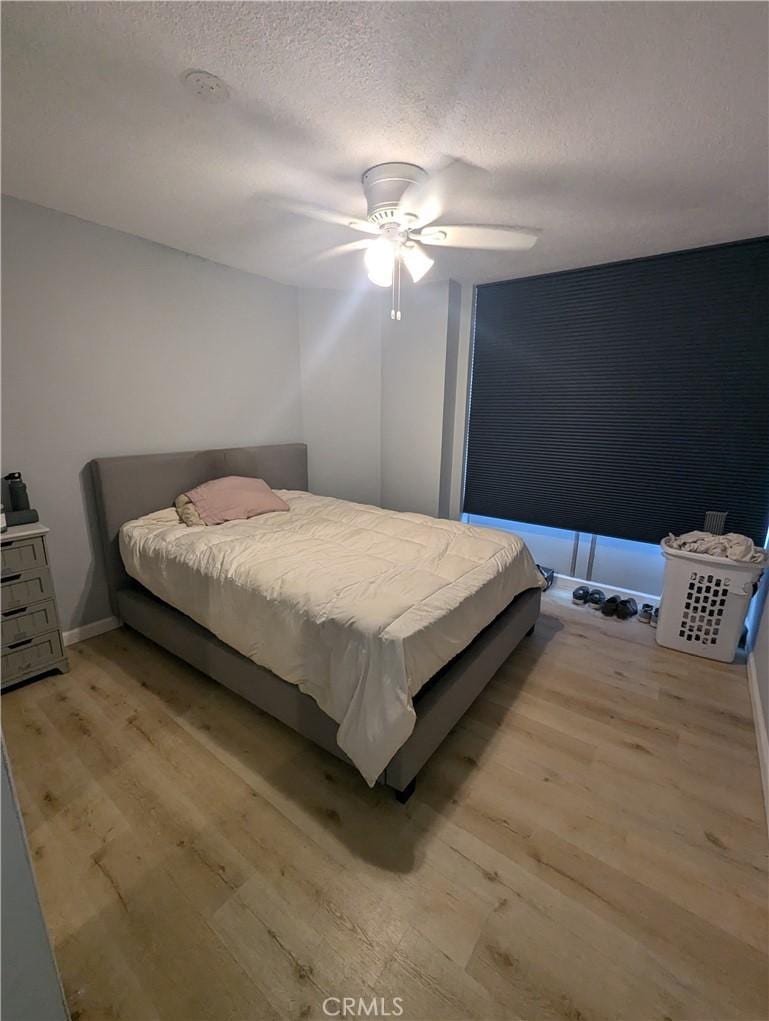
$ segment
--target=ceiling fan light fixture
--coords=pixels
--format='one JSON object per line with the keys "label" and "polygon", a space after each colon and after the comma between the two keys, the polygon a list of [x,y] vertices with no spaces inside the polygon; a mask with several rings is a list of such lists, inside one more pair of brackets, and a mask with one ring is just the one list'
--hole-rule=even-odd
{"label": "ceiling fan light fixture", "polygon": [[[441,216],[452,181],[461,186],[459,171],[468,166],[460,160],[453,160],[431,176],[421,167],[407,163],[383,163],[370,168],[363,174],[362,183],[367,205],[367,219],[355,218],[303,202],[289,200],[286,204],[289,211],[325,222],[348,227],[375,239],[337,245],[316,258],[325,258],[365,248],[364,263],[370,281],[377,286],[392,289],[391,319],[401,320],[401,284],[403,267],[414,283],[420,282],[435,264],[428,250],[433,246],[455,249],[484,250],[508,253],[528,251],[535,243],[540,233],[538,229],[495,224],[447,224],[434,222]],[[189,87],[198,84],[196,80],[188,83]]]}
{"label": "ceiling fan light fixture", "polygon": [[364,257],[364,261],[369,279],[373,283],[381,287],[391,287],[393,280],[393,274],[395,262],[395,248],[392,242],[384,237],[380,237],[371,243],[366,250]]}
{"label": "ceiling fan light fixture", "polygon": [[418,283],[432,267],[434,265],[434,261],[425,251],[420,245],[413,241],[409,241],[402,245],[401,252],[403,261],[414,283]]}

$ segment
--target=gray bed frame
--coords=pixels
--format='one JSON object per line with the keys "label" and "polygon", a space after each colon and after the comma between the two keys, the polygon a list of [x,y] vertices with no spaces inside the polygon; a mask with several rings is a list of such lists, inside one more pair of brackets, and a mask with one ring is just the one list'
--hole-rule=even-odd
{"label": "gray bed frame", "polygon": [[[336,742],[337,723],[324,713],[311,697],[245,657],[180,612],[155,597],[126,574],[118,548],[119,528],[127,521],[171,505],[177,495],[208,480],[228,475],[259,477],[276,489],[307,490],[307,447],[303,444],[280,445],[102,458],[91,462],[107,578],[113,610],[123,622],[341,759],[349,761]],[[520,594],[470,645],[426,684],[414,702],[418,720],[411,735],[387,766],[379,781],[393,788],[402,802],[413,792],[416,775],[524,636],[531,633],[539,614],[541,590],[532,588]]]}

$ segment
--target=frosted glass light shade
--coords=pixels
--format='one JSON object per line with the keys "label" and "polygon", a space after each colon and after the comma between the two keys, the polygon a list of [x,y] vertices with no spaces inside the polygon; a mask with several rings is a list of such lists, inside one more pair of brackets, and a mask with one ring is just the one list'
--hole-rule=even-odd
{"label": "frosted glass light shade", "polygon": [[410,241],[402,246],[402,259],[414,283],[416,283],[427,273],[434,264],[434,260],[427,254],[423,247],[412,241]]}
{"label": "frosted glass light shade", "polygon": [[390,287],[392,284],[395,259],[395,249],[393,243],[383,237],[372,242],[366,250],[364,260],[369,279],[375,284],[382,287]]}

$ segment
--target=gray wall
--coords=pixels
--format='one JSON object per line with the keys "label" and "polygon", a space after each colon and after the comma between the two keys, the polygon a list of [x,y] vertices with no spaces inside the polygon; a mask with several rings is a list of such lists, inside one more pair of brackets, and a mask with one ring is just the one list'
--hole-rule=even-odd
{"label": "gray wall", "polygon": [[51,527],[50,549],[63,626],[69,628],[109,616],[111,612],[86,513],[89,496],[84,468],[94,456],[303,439],[296,290],[44,208],[4,197],[3,202],[3,281],[2,471],[21,470],[43,521]]}
{"label": "gray wall", "polygon": [[309,451],[309,485],[313,492],[366,503],[379,504],[381,500],[381,324],[382,293],[366,287],[348,292],[313,289],[299,291],[299,332],[301,356],[302,398],[304,429]]}
{"label": "gray wall", "polygon": [[19,808],[12,788],[5,752],[3,747],[0,803],[2,811],[2,1016],[5,1021],[66,1021],[68,1014],[38,897]]}

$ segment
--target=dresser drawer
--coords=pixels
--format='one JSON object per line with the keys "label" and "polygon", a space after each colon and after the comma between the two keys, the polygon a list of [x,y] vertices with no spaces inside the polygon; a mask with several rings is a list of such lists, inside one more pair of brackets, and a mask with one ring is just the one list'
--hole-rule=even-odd
{"label": "dresser drawer", "polygon": [[11,644],[58,628],[58,622],[54,600],[48,600],[43,603],[11,609],[2,615],[2,645],[4,649]]}
{"label": "dresser drawer", "polygon": [[2,577],[23,571],[44,567],[47,563],[43,538],[38,536],[24,538],[1,541],[0,548],[2,559]]}
{"label": "dresser drawer", "polygon": [[16,573],[3,577],[0,585],[2,612],[19,607],[32,605],[54,597],[49,571],[47,567],[34,570]]}
{"label": "dresser drawer", "polygon": [[4,648],[2,656],[2,687],[25,676],[43,672],[50,667],[57,665],[63,659],[63,650],[59,631],[56,630],[19,643],[14,647]]}

